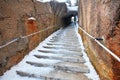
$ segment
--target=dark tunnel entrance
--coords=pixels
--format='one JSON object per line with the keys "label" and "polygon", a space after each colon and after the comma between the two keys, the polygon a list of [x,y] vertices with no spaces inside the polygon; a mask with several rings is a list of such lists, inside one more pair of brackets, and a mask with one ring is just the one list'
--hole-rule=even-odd
{"label": "dark tunnel entrance", "polygon": [[71,24],[73,21],[74,23],[78,21],[78,11],[69,11],[66,16],[65,15],[62,19],[64,25],[67,26]]}

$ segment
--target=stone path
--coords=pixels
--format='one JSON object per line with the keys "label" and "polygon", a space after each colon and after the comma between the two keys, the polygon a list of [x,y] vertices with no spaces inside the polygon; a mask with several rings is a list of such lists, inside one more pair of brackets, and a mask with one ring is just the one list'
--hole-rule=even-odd
{"label": "stone path", "polygon": [[[27,66],[18,64],[17,68],[13,71],[13,73],[22,78],[19,80],[25,80],[24,78],[28,77],[29,79],[27,80],[91,80],[84,74],[90,72],[90,69],[83,63],[86,63],[85,58],[84,60],[83,55],[81,45],[76,34],[76,28],[71,25],[71,26],[68,27],[61,30],[55,35],[50,38],[41,48],[36,49],[35,53],[31,55],[33,59],[34,56],[34,60],[30,58],[26,59],[26,60],[22,62],[27,65]],[[7,79],[10,80],[15,80],[13,79]],[[5,79],[3,77],[3,80]],[[27,56],[29,57],[29,55]],[[19,68],[20,66],[20,70]],[[4,74],[3,76],[4,77]]]}

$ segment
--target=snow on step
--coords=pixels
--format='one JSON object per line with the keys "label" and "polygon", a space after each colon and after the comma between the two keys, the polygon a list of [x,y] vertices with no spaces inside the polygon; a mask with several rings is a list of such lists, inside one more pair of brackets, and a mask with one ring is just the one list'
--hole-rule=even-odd
{"label": "snow on step", "polygon": [[[71,46],[71,44],[61,43],[56,42],[54,43],[48,42],[45,44],[49,45],[54,46],[52,45],[60,46],[61,46],[61,45],[66,47],[67,46]],[[72,45],[72,47],[80,47],[82,45]]]}
{"label": "snow on step", "polygon": [[36,80],[37,77],[39,80],[67,80],[65,79],[55,78],[53,77],[41,75],[32,73],[29,73],[21,71],[16,71],[16,73],[22,77],[23,77],[36,78],[33,80]]}
{"label": "snow on step", "polygon": [[36,57],[42,59],[40,58],[49,59],[55,59],[69,62],[75,62],[84,63],[85,61],[83,57],[79,56],[71,55],[72,56],[68,55],[57,56],[53,55],[55,56],[50,56],[46,54],[47,55],[33,55]]}
{"label": "snow on step", "polygon": [[[55,64],[63,61],[59,60],[56,60],[50,59],[39,58],[41,59],[36,60],[33,61],[37,62],[45,64],[49,64],[50,65]],[[28,60],[25,62],[31,62],[34,60]]]}
{"label": "snow on step", "polygon": [[40,49],[37,51],[45,53],[49,53],[62,54],[70,54],[82,56],[83,54],[81,52],[77,52],[65,50],[61,50],[49,49]]}
{"label": "snow on step", "polygon": [[51,45],[53,46],[46,45],[42,47],[45,47],[43,48],[54,49],[64,49],[77,52],[81,52],[81,48],[77,47],[69,46],[71,47],[66,46],[68,47],[64,46],[59,46]]}
{"label": "snow on step", "polygon": [[50,45],[67,45],[64,43],[55,42],[55,43],[48,42],[45,44]]}

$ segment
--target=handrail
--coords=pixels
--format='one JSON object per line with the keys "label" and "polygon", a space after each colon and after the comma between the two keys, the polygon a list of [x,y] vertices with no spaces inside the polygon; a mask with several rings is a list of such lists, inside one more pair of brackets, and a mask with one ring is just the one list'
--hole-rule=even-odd
{"label": "handrail", "polygon": [[18,39],[17,37],[16,39],[14,39],[1,46],[0,45],[0,49],[5,47],[19,40]]}
{"label": "handrail", "polygon": [[[52,27],[48,27],[48,28],[35,32],[31,34],[25,35],[27,36],[23,36],[20,38],[25,38],[35,35],[44,31],[48,29],[53,28],[53,25]],[[54,27],[55,27],[55,26],[54,25]]]}
{"label": "handrail", "polygon": [[88,33],[83,29],[80,27],[78,28],[80,29],[88,36],[96,42],[104,49],[111,55],[119,62],[120,62],[120,58],[114,53],[102,44],[95,38]]}
{"label": "handrail", "polygon": [[5,44],[0,46],[0,49],[5,47],[19,40],[20,39],[28,38],[29,37],[37,34],[42,32],[51,28],[55,27],[57,26],[51,26],[53,27],[49,27],[45,29],[32,33],[25,36],[21,36],[10,41]]}

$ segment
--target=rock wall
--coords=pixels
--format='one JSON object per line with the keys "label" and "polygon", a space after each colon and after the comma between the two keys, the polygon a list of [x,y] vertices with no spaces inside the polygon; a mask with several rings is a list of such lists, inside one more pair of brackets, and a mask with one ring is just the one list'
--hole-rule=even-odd
{"label": "rock wall", "polygon": [[[100,40],[101,43],[113,52],[118,56],[120,57],[120,0],[80,0],[79,3],[79,24],[83,29],[96,38],[102,39],[104,40]],[[117,61],[102,48],[93,40],[91,39],[79,29],[79,32],[82,36],[83,40],[87,53],[96,69],[100,75],[101,80],[120,80],[120,62]]]}
{"label": "rock wall", "polygon": [[[17,41],[5,47],[0,49],[0,75],[1,75],[12,66],[18,63],[27,53],[33,49],[42,41],[52,33],[58,29],[63,25],[61,25],[62,21],[61,18],[66,15],[67,11],[66,5],[59,6],[58,8],[53,9],[51,8],[56,6],[51,6],[51,4],[49,3],[44,3],[38,2],[35,0],[0,0],[0,46],[7,43],[8,42],[14,39],[19,38],[22,36],[24,36],[32,33],[35,32],[48,28],[50,29],[46,29],[48,30],[43,31],[40,33],[39,34],[28,37],[29,38],[20,39]],[[57,15],[55,14],[57,13],[53,11],[55,10],[61,12],[56,14],[59,14]],[[28,19],[31,17],[33,17],[37,20],[32,19]],[[59,8],[62,7],[62,10]],[[62,4],[56,3],[60,5]],[[52,28],[49,27],[54,27]]]}

